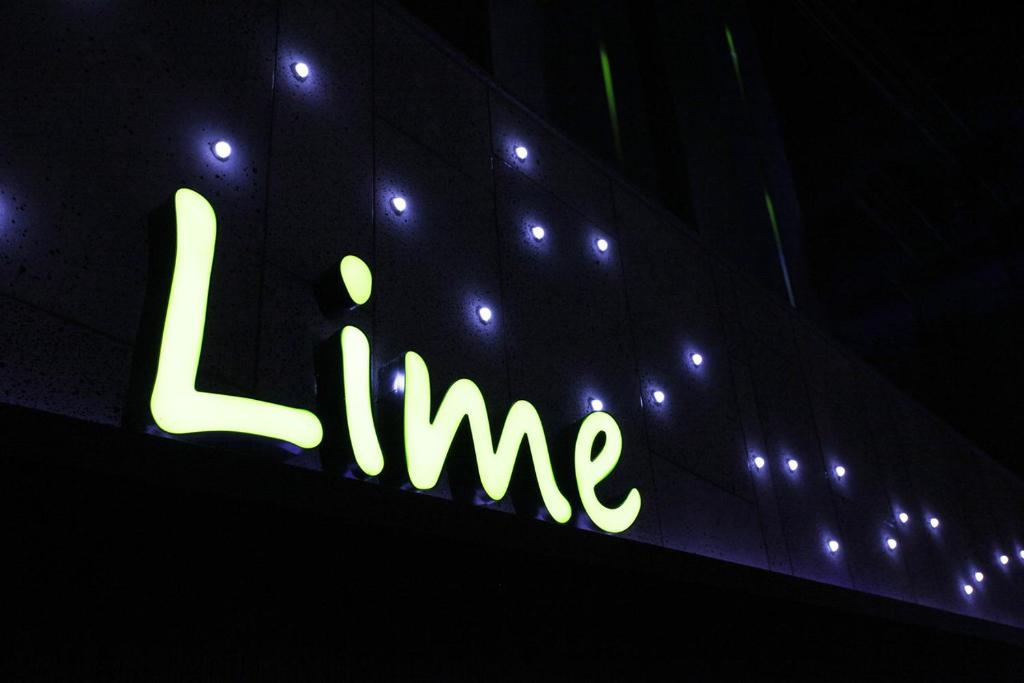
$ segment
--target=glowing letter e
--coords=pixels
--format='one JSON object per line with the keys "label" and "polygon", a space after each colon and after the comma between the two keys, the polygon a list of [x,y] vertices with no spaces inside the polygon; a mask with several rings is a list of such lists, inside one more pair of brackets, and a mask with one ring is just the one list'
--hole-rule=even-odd
{"label": "glowing letter e", "polygon": [[317,417],[308,411],[241,397],[196,391],[195,384],[202,346],[216,236],[216,216],[209,202],[194,190],[180,189],[175,193],[176,237],[175,262],[161,341],[156,377],[150,402],[151,413],[159,429],[175,435],[207,432],[232,432],[256,435],[291,443],[302,448],[315,448],[322,440],[322,426]]}
{"label": "glowing letter e", "polygon": [[[622,447],[621,433],[617,424],[609,413],[595,412],[586,417],[580,427],[576,440],[574,458],[579,495],[585,510],[594,523],[605,532],[619,533],[630,527],[638,516],[641,505],[641,496],[636,488],[631,489],[623,502],[616,508],[605,507],[598,498],[594,490],[597,484],[609,476],[620,459]],[[606,439],[596,458],[592,459],[592,449],[599,433],[604,432]]]}

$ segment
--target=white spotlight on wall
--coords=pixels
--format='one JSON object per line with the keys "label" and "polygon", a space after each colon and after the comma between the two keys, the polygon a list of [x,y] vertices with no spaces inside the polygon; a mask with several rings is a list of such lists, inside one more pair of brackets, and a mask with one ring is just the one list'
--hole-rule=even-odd
{"label": "white spotlight on wall", "polygon": [[698,352],[694,352],[690,354],[690,360],[692,364],[696,367],[700,367],[704,361],[702,354]]}
{"label": "white spotlight on wall", "polygon": [[609,242],[604,238],[598,238],[595,242],[595,246],[598,251],[604,253],[608,251],[609,247]]}
{"label": "white spotlight on wall", "polygon": [[546,232],[542,226],[538,225],[533,225],[530,230],[532,236],[536,241],[540,241],[544,239]]}
{"label": "white spotlight on wall", "polygon": [[940,520],[936,517],[932,516],[929,520],[929,524],[933,529],[937,529],[940,525]]}
{"label": "white spotlight on wall", "polygon": [[828,547],[831,553],[837,553],[840,547],[839,541],[833,539],[828,541]]}
{"label": "white spotlight on wall", "polygon": [[788,469],[792,472],[796,472],[799,467],[799,464],[797,460],[793,458],[789,458],[786,462]]}
{"label": "white spotlight on wall", "polygon": [[885,542],[887,548],[891,551],[897,550],[898,544],[894,538],[888,537]]}
{"label": "white spotlight on wall", "polygon": [[969,584],[964,584],[963,589],[964,593],[969,596],[973,594],[974,590],[974,587]]}
{"label": "white spotlight on wall", "polygon": [[761,470],[765,465],[765,459],[761,456],[758,455],[753,458],[753,463],[756,469]]}
{"label": "white spotlight on wall", "polygon": [[602,411],[604,407],[603,401],[598,398],[591,397],[589,400],[589,405],[592,411],[597,412]]}
{"label": "white spotlight on wall", "polygon": [[999,558],[1000,563],[1005,566],[1009,563],[1009,558],[1006,554],[1001,554]]}
{"label": "white spotlight on wall", "polygon": [[392,392],[397,394],[404,392],[405,384],[405,375],[401,372],[397,372],[394,376],[391,387]]}
{"label": "white spotlight on wall", "polygon": [[482,306],[477,309],[477,313],[480,320],[485,324],[491,321],[493,314],[492,310],[488,307]]}
{"label": "white spotlight on wall", "polygon": [[300,61],[301,62],[296,62],[291,65],[291,71],[296,79],[301,82],[306,80],[310,74],[310,70],[307,64]]}
{"label": "white spotlight on wall", "polygon": [[665,395],[663,391],[659,390],[652,391],[652,397],[655,403],[659,405],[665,401]]}
{"label": "white spotlight on wall", "polygon": [[221,161],[226,161],[232,155],[232,147],[226,140],[219,140],[212,145],[212,152],[217,159]]}
{"label": "white spotlight on wall", "polygon": [[390,201],[391,206],[396,213],[400,215],[407,209],[407,202],[405,198],[401,196],[394,196]]}
{"label": "white spotlight on wall", "polygon": [[519,161],[524,161],[527,159],[529,152],[527,148],[523,145],[519,145],[514,148],[514,153],[516,157]]}
{"label": "white spotlight on wall", "polygon": [[975,581],[979,583],[984,581],[985,576],[984,575],[981,571],[977,571],[974,573],[974,577]]}
{"label": "white spotlight on wall", "polygon": [[844,478],[846,474],[846,468],[841,465],[837,465],[834,469],[835,476],[839,479]]}
{"label": "white spotlight on wall", "polygon": [[898,519],[901,524],[907,524],[909,521],[909,517],[908,513],[904,512],[900,512],[898,515]]}

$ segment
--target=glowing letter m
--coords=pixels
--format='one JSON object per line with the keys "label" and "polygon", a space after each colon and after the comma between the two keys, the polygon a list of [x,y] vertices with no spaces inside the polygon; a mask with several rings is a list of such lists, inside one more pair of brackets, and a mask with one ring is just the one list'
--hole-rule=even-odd
{"label": "glowing letter m", "polygon": [[539,415],[532,404],[519,400],[510,407],[495,450],[484,399],[479,388],[469,379],[460,379],[451,385],[443,399],[435,417],[431,420],[431,398],[429,374],[424,359],[412,351],[405,355],[404,442],[409,476],[412,484],[420,489],[429,489],[435,486],[456,433],[463,419],[468,419],[481,483],[486,493],[495,501],[503,498],[509,486],[517,454],[524,437],[528,442],[538,485],[544,505],[555,520],[564,523],[571,518],[571,505],[559,490],[555,481],[545,436]]}

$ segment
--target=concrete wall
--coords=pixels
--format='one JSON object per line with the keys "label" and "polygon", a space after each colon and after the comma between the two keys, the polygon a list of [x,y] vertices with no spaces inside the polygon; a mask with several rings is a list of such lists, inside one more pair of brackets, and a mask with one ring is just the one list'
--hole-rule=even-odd
{"label": "concrete wall", "polygon": [[[411,348],[427,358],[437,390],[459,377],[473,377],[497,408],[521,397],[534,402],[552,434],[583,417],[588,396],[599,395],[621,426],[626,450],[606,492],[640,488],[645,505],[628,538],[1020,626],[1024,624],[1024,485],[740,273],[709,256],[687,227],[590,159],[392,7],[341,1],[296,0],[201,3],[41,3],[18,0],[0,8],[0,58],[5,74],[0,109],[0,400],[113,425],[122,424],[147,275],[147,216],[179,187],[192,187],[212,201],[219,219],[219,237],[199,386],[313,409],[315,404],[313,349],[345,322],[321,315],[313,296],[314,279],[348,252],[362,256],[375,271],[374,297],[359,321],[371,338],[378,367]],[[208,144],[224,136],[236,151],[227,163],[213,159]],[[314,70],[303,84],[290,77],[289,65],[300,58]],[[977,568],[987,577],[970,598],[961,589]],[[548,238],[538,245],[525,232],[534,220],[548,228]],[[410,200],[401,218],[386,208],[396,191]],[[483,327],[473,315],[482,302],[495,309],[495,320]],[[530,147],[526,163],[513,159],[513,142]],[[318,466],[316,452],[293,457],[297,465]],[[656,387],[668,395],[661,407],[645,400]],[[591,246],[599,234],[612,244],[603,256]],[[830,473],[839,462],[850,472],[841,482]],[[768,461],[760,472],[749,465],[755,453]],[[829,537],[843,544],[835,556],[825,549]],[[693,350],[706,359],[699,368],[686,360]],[[911,514],[908,526],[893,521],[901,509]],[[900,543],[895,553],[883,549],[887,535]],[[789,456],[801,462],[796,474],[783,466]],[[943,522],[936,531],[924,523],[933,513]],[[1006,568],[995,559],[1000,551],[1012,556]]]}

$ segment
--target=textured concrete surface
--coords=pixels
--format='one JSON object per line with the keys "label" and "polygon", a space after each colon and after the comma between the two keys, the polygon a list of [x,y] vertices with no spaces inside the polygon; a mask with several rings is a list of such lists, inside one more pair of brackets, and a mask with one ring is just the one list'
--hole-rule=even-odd
{"label": "textured concrete surface", "polygon": [[[690,230],[565,140],[399,10],[364,3],[284,0],[195,4],[187,14],[176,5],[110,6],[104,3],[5,3],[0,12],[0,56],[6,75],[0,106],[0,400],[109,424],[122,420],[148,268],[147,217],[179,187],[192,187],[209,198],[218,213],[219,235],[199,385],[304,407],[316,404],[312,350],[348,321],[365,328],[374,347],[374,373],[411,348],[427,358],[436,394],[460,376],[475,379],[498,414],[520,397],[536,404],[553,444],[557,471],[571,477],[570,454],[562,439],[587,412],[587,398],[600,397],[621,426],[625,444],[622,463],[597,492],[610,503],[637,486],[645,505],[628,538],[1012,624],[1024,625],[1024,485],[740,273],[712,256]],[[325,316],[315,305],[314,282],[348,252],[364,257],[377,277],[372,301],[360,312]],[[208,145],[223,136],[236,151],[226,163],[212,158]],[[310,63],[312,76],[299,83],[289,69],[298,59]],[[978,569],[987,576],[969,599],[961,589]],[[409,209],[399,217],[388,204],[396,193],[408,197]],[[475,315],[479,305],[492,307],[494,319],[484,326]],[[524,163],[511,154],[516,143],[530,148]],[[543,242],[529,236],[533,223],[546,227]],[[706,358],[699,369],[687,360],[693,350]],[[532,514],[505,500],[496,509]],[[611,244],[603,255],[593,247],[598,236]],[[651,401],[654,388],[667,394],[662,406]],[[789,456],[801,462],[795,474],[784,466]],[[883,547],[890,535],[900,543],[895,552]],[[847,467],[847,478],[834,477],[836,463]],[[446,479],[434,495],[452,496]],[[753,456],[766,458],[762,471],[751,466]],[[714,182],[714,167],[699,182]],[[316,467],[315,452],[301,462]]]}

